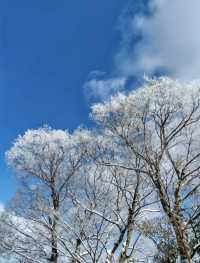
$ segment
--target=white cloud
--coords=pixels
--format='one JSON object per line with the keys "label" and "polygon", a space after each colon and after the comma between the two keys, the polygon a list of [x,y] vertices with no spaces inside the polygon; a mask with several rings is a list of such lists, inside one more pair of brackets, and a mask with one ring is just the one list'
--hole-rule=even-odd
{"label": "white cloud", "polygon": [[0,202],[0,213],[4,212],[5,208],[4,204]]}
{"label": "white cloud", "polygon": [[[120,51],[116,56],[116,66],[120,75],[131,76],[141,74],[153,74],[160,69],[166,69],[172,77],[184,78],[188,79],[200,77],[200,36],[199,32],[200,24],[200,17],[199,13],[200,7],[200,0],[151,0],[149,8],[154,11],[152,16],[146,16],[143,14],[135,14],[132,18],[128,17],[124,17],[124,20],[128,21],[129,25],[125,29],[122,25],[122,39]],[[140,34],[140,39],[135,45],[134,38]]]}
{"label": "white cloud", "polygon": [[121,41],[118,53],[115,55],[113,71],[116,77],[107,78],[105,72],[97,71],[91,72],[84,86],[88,97],[93,97],[105,100],[110,96],[121,90],[123,90],[127,80],[131,77],[141,78],[144,74],[148,75],[153,75],[158,72],[164,72],[171,77],[185,79],[200,79],[200,36],[199,32],[200,24],[200,17],[199,13],[200,7],[200,0],[149,0],[149,4],[144,4],[142,0],[139,5],[134,0],[134,6],[128,8],[128,12],[123,12],[119,25],[121,37]]}
{"label": "white cloud", "polygon": [[106,100],[108,98],[112,95],[124,89],[126,82],[126,78],[124,77],[115,77],[107,79],[105,78],[105,74],[104,72],[96,71],[90,73],[88,79],[84,85],[85,92],[87,93],[87,96],[100,99],[102,100]]}

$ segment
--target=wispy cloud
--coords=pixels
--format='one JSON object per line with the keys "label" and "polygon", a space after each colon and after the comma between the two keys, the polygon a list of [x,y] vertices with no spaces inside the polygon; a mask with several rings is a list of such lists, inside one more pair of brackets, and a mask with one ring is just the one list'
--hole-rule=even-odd
{"label": "wispy cloud", "polygon": [[[141,79],[143,75],[151,76],[158,74],[164,74],[172,77],[184,79],[191,79],[200,78],[200,36],[199,32],[200,24],[200,17],[199,13],[200,7],[200,0],[149,0],[145,1],[141,0],[140,2],[133,1],[123,12],[119,20],[119,29],[121,40],[118,50],[114,57],[114,63],[112,72],[109,72],[110,78],[103,72],[99,71],[95,71],[90,74],[87,81],[84,86],[88,96],[98,98],[104,100],[113,94],[124,89],[125,85],[130,78]],[[112,76],[113,71],[115,77]]]}
{"label": "wispy cloud", "polygon": [[111,96],[112,95],[118,92],[123,90],[125,86],[126,80],[126,78],[124,77],[117,77],[107,78],[105,73],[100,71],[94,71],[90,73],[88,79],[84,85],[85,93],[86,91],[87,96],[91,98],[95,98],[103,100],[105,100]]}
{"label": "wispy cloud", "polygon": [[[151,15],[147,14],[147,12],[141,13],[133,12],[131,16],[124,15],[121,20],[121,46],[119,51],[116,55],[115,62],[116,67],[120,75],[131,76],[135,76],[139,74],[152,74],[163,69],[173,77],[184,78],[188,79],[195,78],[199,78],[200,74],[200,36],[199,32],[200,24],[200,15],[199,17],[200,4],[200,0],[151,0],[148,8]],[[123,27],[125,23],[126,28]]]}

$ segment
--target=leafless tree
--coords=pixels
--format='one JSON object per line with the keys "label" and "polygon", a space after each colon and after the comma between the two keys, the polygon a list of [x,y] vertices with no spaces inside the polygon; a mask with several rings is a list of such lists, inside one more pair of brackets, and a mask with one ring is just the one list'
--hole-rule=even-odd
{"label": "leafless tree", "polygon": [[[141,88],[132,92],[126,96],[121,94],[113,98],[108,103],[94,105],[93,110],[93,117],[103,129],[108,131],[110,137],[117,138],[124,147],[128,149],[132,154],[132,159],[138,158],[143,162],[143,166],[140,172],[147,176],[156,191],[163,210],[167,215],[175,233],[179,253],[181,258],[181,262],[191,262],[199,244],[190,249],[189,243],[193,221],[199,216],[199,203],[198,205],[200,183],[199,178],[199,159],[200,155],[199,134],[200,118],[199,95],[199,83],[182,83],[166,78],[162,78],[149,81]],[[120,164],[126,167],[126,162]],[[132,169],[132,167],[127,166],[127,169]]]}
{"label": "leafless tree", "polygon": [[[164,238],[172,232],[181,263],[191,263],[200,247],[196,241],[200,210],[199,202],[200,194],[199,164],[200,158],[200,107],[199,103],[200,85],[196,82],[184,83],[165,78],[147,80],[144,86],[127,94],[119,94],[106,102],[94,105],[92,109],[92,116],[97,125],[95,130],[89,131],[80,129],[71,134],[65,131],[51,129],[47,127],[36,130],[30,130],[18,138],[7,154],[8,163],[18,172],[23,182],[23,187],[19,190],[11,203],[9,213],[1,220],[6,227],[7,234],[2,236],[2,249],[15,253],[18,259],[36,262],[68,262],[73,263],[98,262],[113,263],[144,262],[155,254],[144,255],[144,243],[150,239],[156,244],[155,239],[157,232],[162,233]],[[170,256],[174,253],[172,249],[166,256],[167,262],[171,262]],[[164,253],[162,240],[156,246]],[[154,222],[158,222],[160,229],[156,229]],[[164,214],[166,221],[160,221]],[[146,226],[146,233],[140,226]],[[167,221],[170,225],[168,229]]]}
{"label": "leafless tree", "polygon": [[[11,149],[8,151],[7,156],[8,163],[15,168],[23,180],[23,188],[17,194],[13,202],[12,207],[15,211],[15,217],[22,218],[27,222],[27,228],[22,232],[23,236],[19,243],[20,247],[27,248],[22,243],[25,237],[25,244],[30,243],[29,247],[35,244],[42,247],[44,255],[38,254],[40,263],[43,257],[46,261],[57,263],[59,255],[64,255],[62,248],[59,244],[59,233],[62,231],[58,225],[59,217],[66,208],[70,209],[67,201],[68,193],[70,188],[76,180],[75,178],[82,164],[83,154],[81,144],[84,138],[79,130],[75,133],[71,135],[65,131],[57,130],[53,130],[48,127],[44,127],[37,130],[30,130],[26,132],[24,136],[20,136],[16,141]],[[33,249],[27,249],[23,253],[28,258]],[[13,222],[12,227],[16,228],[16,232],[22,231]],[[30,258],[34,258],[34,263],[37,259],[31,254]]]}

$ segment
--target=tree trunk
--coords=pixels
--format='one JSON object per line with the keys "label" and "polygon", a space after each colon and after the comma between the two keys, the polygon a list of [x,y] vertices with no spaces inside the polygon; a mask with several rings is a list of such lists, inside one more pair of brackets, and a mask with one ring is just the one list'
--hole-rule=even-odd
{"label": "tree trunk", "polygon": [[192,253],[189,244],[186,232],[184,223],[181,218],[181,217],[178,213],[179,210],[180,212],[179,205],[179,204],[176,205],[176,209],[174,212],[171,208],[169,204],[162,188],[162,185],[158,178],[160,177],[157,174],[155,181],[154,179],[154,183],[159,194],[161,204],[164,211],[168,217],[171,224],[174,230],[176,238],[179,255],[180,255],[181,263],[192,263]]}
{"label": "tree trunk", "polygon": [[52,179],[51,186],[51,195],[53,207],[53,213],[51,221],[51,251],[50,262],[57,263],[58,263],[58,252],[57,229],[57,223],[58,217],[57,219],[57,214],[59,207],[59,196],[56,191],[56,188],[54,179]]}
{"label": "tree trunk", "polygon": [[52,238],[51,245],[51,253],[50,262],[57,263],[58,261],[58,255],[57,242],[57,238],[54,232],[54,229],[52,232],[51,240]]}
{"label": "tree trunk", "polygon": [[180,259],[181,263],[192,263],[191,249],[189,245],[188,239],[184,228],[185,227],[183,222],[181,222],[181,219],[176,216],[174,217],[176,218],[172,217],[173,219],[172,223],[175,233],[177,241],[178,250],[180,255]]}
{"label": "tree trunk", "polygon": [[131,241],[134,228],[134,219],[133,221],[134,210],[130,208],[129,209],[129,213],[127,225],[127,233],[126,240],[124,244],[118,260],[118,263],[125,263],[129,257],[127,254],[129,246],[130,246]]}
{"label": "tree trunk", "polygon": [[116,251],[120,245],[123,240],[124,236],[126,232],[126,227],[123,229],[121,229],[119,237],[116,242],[115,242],[113,247],[110,253],[107,257],[106,263],[109,263],[113,261],[113,258]]}
{"label": "tree trunk", "polygon": [[[75,256],[80,256],[80,251],[81,241],[79,238],[77,239],[76,240],[75,254],[74,252]],[[80,263],[80,261],[75,258],[72,258],[72,259],[71,263]]]}

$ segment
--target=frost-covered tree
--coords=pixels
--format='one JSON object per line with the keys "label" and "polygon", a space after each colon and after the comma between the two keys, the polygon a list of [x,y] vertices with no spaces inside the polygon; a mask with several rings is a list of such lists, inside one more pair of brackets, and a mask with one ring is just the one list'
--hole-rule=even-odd
{"label": "frost-covered tree", "polygon": [[[47,128],[43,128],[36,130],[31,130],[19,137],[7,155],[8,163],[13,166],[23,179],[23,185],[16,194],[10,205],[10,210],[11,217],[5,217],[3,224],[7,226],[10,234],[8,252],[13,251],[18,258],[22,257],[26,260],[33,260],[33,262],[68,262],[72,263],[93,262],[126,262],[136,257],[136,253],[141,235],[136,223],[146,213],[145,209],[153,203],[151,196],[153,192],[152,188],[141,174],[139,170],[141,163],[136,159],[131,161],[133,166],[138,168],[138,172],[128,170],[119,166],[109,166],[108,161],[115,160],[122,156],[122,149],[118,148],[114,140],[108,140],[102,135],[86,131],[77,130],[72,136],[63,131],[58,131]],[[12,220],[17,217],[21,220]],[[7,239],[5,236],[4,245]]]}
{"label": "frost-covered tree", "polygon": [[[92,114],[93,118],[107,135],[117,140],[119,145],[129,153],[128,157],[121,161],[121,166],[125,167],[136,172],[139,168],[130,166],[127,160],[134,160],[138,157],[142,164],[139,171],[149,179],[149,183],[154,187],[163,210],[167,216],[174,230],[181,262],[192,262],[192,258],[200,244],[190,248],[190,240],[192,233],[192,224],[200,214],[199,199],[199,193],[200,181],[199,177],[200,167],[199,163],[200,159],[200,107],[199,103],[200,93],[200,84],[197,82],[184,83],[167,78],[160,78],[147,81],[145,85],[140,88],[129,93],[128,95],[120,94],[112,98],[107,102],[94,105],[92,109]],[[116,166],[115,162],[108,165]]]}
{"label": "frost-covered tree", "polygon": [[[154,190],[146,178],[141,171],[143,164],[139,158],[130,159],[130,151],[124,148],[116,137],[110,136],[109,132],[104,130],[100,131],[99,129],[98,133],[94,133],[91,137],[90,143],[87,146],[87,160],[90,160],[93,169],[89,168],[88,174],[92,173],[93,182],[91,181],[89,188],[93,190],[91,194],[95,197],[93,207],[89,209],[84,208],[91,213],[95,214],[103,220],[103,222],[108,224],[110,228],[109,232],[110,238],[107,239],[106,246],[104,243],[104,250],[106,250],[106,262],[128,262],[139,257],[143,257],[142,253],[139,253],[139,248],[141,244],[141,234],[137,226],[138,222],[145,216],[153,212],[159,212],[157,205],[157,201]],[[96,194],[100,191],[101,193],[100,197]],[[96,204],[96,197],[98,196],[98,201]]]}
{"label": "frost-covered tree", "polygon": [[[19,136],[6,155],[8,164],[15,170],[23,182],[22,186],[16,194],[10,205],[9,214],[5,214],[0,223],[1,227],[6,226],[6,235],[1,230],[1,243],[2,251],[15,254],[17,259],[29,262],[50,262],[59,263],[63,262],[76,263],[95,262],[118,263],[137,262],[152,258],[163,261],[173,262],[171,257],[180,257],[182,263],[192,263],[200,249],[198,230],[200,214],[199,198],[200,182],[199,176],[200,168],[200,84],[196,82],[185,83],[165,78],[160,78],[147,81],[142,87],[125,94],[119,94],[113,97],[108,101],[93,105],[91,114],[97,125],[96,129],[92,131],[77,129],[73,134],[60,130],[56,130],[46,127],[35,130],[28,130],[23,136]],[[150,249],[149,239],[153,242],[157,250]],[[161,221],[164,215],[166,221]]]}
{"label": "frost-covered tree", "polygon": [[2,259],[3,257],[3,262],[16,263],[24,263],[28,262],[30,263],[35,262],[39,263],[39,262],[43,261],[43,258],[47,258],[48,256],[46,252],[45,245],[45,238],[44,238],[46,230],[42,228],[40,224],[33,224],[33,222],[29,221],[24,218],[17,216],[10,212],[9,213],[5,210],[0,217],[0,249],[1,247],[0,254]]}
{"label": "frost-covered tree", "polygon": [[[43,257],[38,253],[38,257],[42,263],[42,257],[47,261],[57,263],[59,256],[64,256],[67,249],[61,237],[62,229],[60,225],[60,220],[67,220],[65,217],[71,213],[65,213],[66,210],[70,211],[69,192],[79,180],[79,170],[83,163],[84,149],[82,146],[87,139],[87,131],[83,132],[78,130],[71,134],[66,131],[52,129],[48,127],[44,127],[36,130],[28,130],[23,136],[19,136],[10,150],[6,154],[8,164],[13,167],[20,177],[23,178],[24,186],[17,194],[15,198],[14,204],[16,216],[25,218],[30,228],[34,228],[36,233],[35,240],[41,246],[45,252]],[[27,232],[24,232],[25,242],[32,246],[32,240],[28,237]],[[31,248],[30,251],[26,250],[27,253],[32,252]],[[34,254],[34,261],[36,259]]]}

